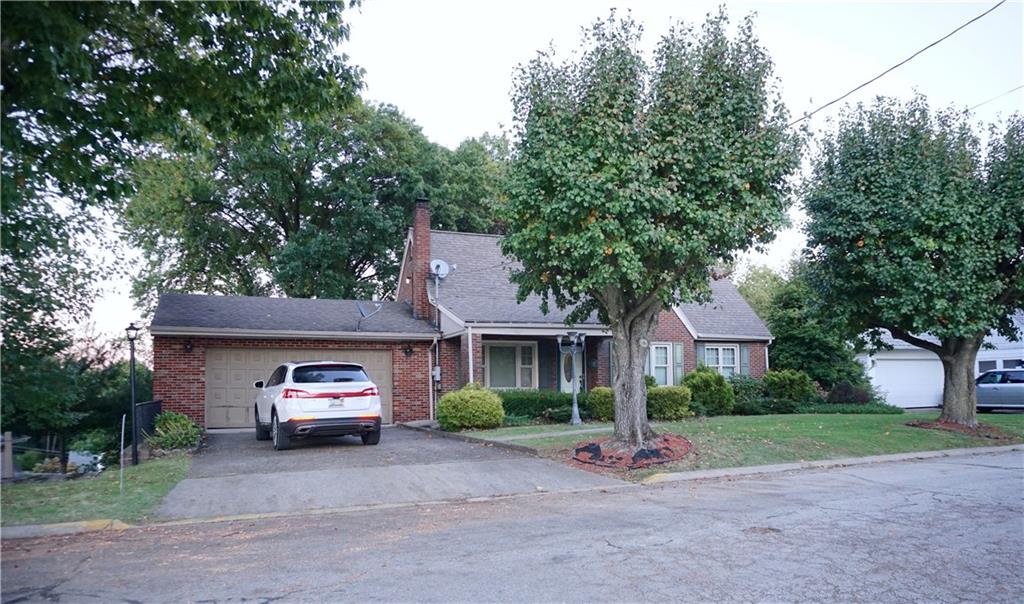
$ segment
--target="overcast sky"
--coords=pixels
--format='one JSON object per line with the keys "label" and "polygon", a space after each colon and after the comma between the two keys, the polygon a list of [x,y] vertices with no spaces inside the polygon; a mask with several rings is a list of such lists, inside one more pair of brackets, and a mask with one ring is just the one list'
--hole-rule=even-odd
{"label": "overcast sky", "polygon": [[[453,148],[465,138],[504,131],[511,119],[510,88],[515,68],[552,44],[562,57],[578,49],[580,28],[608,15],[611,8],[630,12],[645,28],[643,47],[650,49],[675,20],[698,23],[722,2],[645,1],[517,0],[513,2],[366,0],[363,6],[347,13],[352,37],[345,49],[352,63],[365,69],[365,99],[394,104],[418,123],[429,139]],[[774,61],[784,100],[795,117],[836,97],[894,65],[997,3],[991,2],[728,2],[725,6],[734,20],[756,11],[755,29]],[[933,107],[953,105],[964,108],[976,105],[1024,83],[1024,9],[1020,0],[1013,0],[843,102],[868,101],[878,94],[908,98],[916,92],[926,95]],[[127,280],[108,283],[92,317],[98,331],[115,334],[133,317],[149,323],[131,304]],[[753,257],[749,261],[781,268],[804,242],[797,227],[781,233],[767,255]],[[1024,88],[975,109],[977,120],[992,123],[1024,108]],[[811,119],[812,130],[823,128],[835,110],[826,110]]]}

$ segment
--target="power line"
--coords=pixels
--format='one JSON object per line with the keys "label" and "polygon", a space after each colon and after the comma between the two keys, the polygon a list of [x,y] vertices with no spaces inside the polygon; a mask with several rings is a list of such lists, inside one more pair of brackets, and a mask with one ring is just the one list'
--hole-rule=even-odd
{"label": "power line", "polygon": [[999,7],[1007,1],[1005,0],[1000,0],[997,4],[963,24],[941,38],[929,44],[897,64],[887,69],[878,75],[863,83],[839,97],[817,108],[811,112],[796,120],[789,124],[791,126],[795,125],[807,119],[826,108],[846,98],[856,92],[869,85],[912,60],[924,52],[942,42],[978,20],[984,17]]}
{"label": "power line", "polygon": [[984,105],[1001,98],[1023,88],[1024,88],[1024,83],[1014,88],[975,105],[969,108],[968,111],[972,111],[977,108]]}

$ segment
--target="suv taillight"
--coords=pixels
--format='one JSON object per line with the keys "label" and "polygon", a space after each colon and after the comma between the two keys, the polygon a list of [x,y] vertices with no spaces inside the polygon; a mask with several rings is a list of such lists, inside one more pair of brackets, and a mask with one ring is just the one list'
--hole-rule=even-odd
{"label": "suv taillight", "polygon": [[358,396],[379,396],[379,391],[377,387],[369,387],[360,392]]}
{"label": "suv taillight", "polygon": [[285,388],[282,393],[282,398],[310,398],[314,396],[310,393],[304,390]]}

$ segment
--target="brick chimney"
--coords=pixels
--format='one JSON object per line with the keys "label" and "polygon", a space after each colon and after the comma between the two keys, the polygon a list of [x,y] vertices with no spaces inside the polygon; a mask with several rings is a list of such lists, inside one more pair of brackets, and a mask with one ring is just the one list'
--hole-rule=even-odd
{"label": "brick chimney", "polygon": [[429,263],[431,259],[430,238],[431,214],[428,199],[421,198],[416,200],[413,212],[412,241],[411,292],[413,313],[416,318],[427,319],[432,316],[431,306],[428,300],[428,281],[430,272]]}

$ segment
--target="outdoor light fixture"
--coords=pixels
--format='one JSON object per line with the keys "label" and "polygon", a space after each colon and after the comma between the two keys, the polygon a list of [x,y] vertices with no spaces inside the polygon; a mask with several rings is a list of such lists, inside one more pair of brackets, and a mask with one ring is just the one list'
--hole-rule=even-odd
{"label": "outdoor light fixture", "polygon": [[184,343],[183,348],[184,352],[189,353],[193,351],[194,346],[192,341],[190,340],[189,340]]}
{"label": "outdoor light fixture", "polygon": [[403,352],[407,358],[413,355],[414,351],[411,345],[407,344],[403,351]]}
{"label": "outdoor light fixture", "polygon": [[569,331],[564,335],[558,335],[557,340],[560,351],[563,355],[569,353],[569,363],[571,378],[573,399],[572,408],[572,415],[570,421],[570,425],[578,425],[582,423],[579,413],[578,400],[578,378],[576,374],[576,362],[575,364],[576,353],[578,349],[582,350],[586,335],[576,331]]}
{"label": "outdoor light fixture", "polygon": [[138,465],[138,433],[136,399],[135,349],[135,341],[138,336],[139,328],[132,322],[126,329],[127,338],[130,346],[130,388],[132,431],[132,465]]}

